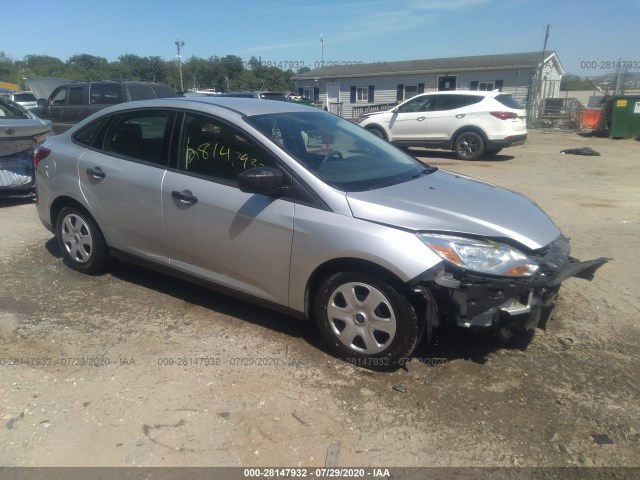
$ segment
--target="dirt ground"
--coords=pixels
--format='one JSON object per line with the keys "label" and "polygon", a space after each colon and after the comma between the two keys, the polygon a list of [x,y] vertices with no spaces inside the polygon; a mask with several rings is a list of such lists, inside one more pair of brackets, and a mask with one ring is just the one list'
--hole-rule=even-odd
{"label": "dirt ground", "polygon": [[[421,346],[406,368],[390,373],[371,372],[337,360],[328,354],[313,326],[141,268],[118,263],[109,274],[89,278],[64,266],[52,235],[41,226],[32,200],[0,199],[0,466],[498,466],[609,466],[640,466],[640,259],[640,141],[580,137],[573,131],[532,131],[526,145],[508,149],[491,161],[463,162],[446,152],[418,152],[426,162],[523,192],[544,208],[572,241],[573,255],[583,260],[605,256],[615,259],[599,270],[594,282],[572,279],[564,283],[558,307],[547,331],[539,331],[529,344],[509,345],[493,337],[456,330],[440,331],[433,346]],[[602,156],[562,155],[561,149],[590,146]]]}

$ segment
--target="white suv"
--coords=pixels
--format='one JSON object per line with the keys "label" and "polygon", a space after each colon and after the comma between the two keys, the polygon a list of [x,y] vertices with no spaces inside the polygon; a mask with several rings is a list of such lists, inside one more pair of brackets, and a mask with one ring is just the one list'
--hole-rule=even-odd
{"label": "white suv", "polygon": [[444,91],[422,94],[411,98],[388,111],[365,114],[358,118],[357,123],[374,134],[400,147],[421,147],[440,148],[453,150],[460,159],[472,160],[497,154],[502,148],[523,144],[527,137],[525,110],[510,95],[495,91],[491,92],[477,91]]}

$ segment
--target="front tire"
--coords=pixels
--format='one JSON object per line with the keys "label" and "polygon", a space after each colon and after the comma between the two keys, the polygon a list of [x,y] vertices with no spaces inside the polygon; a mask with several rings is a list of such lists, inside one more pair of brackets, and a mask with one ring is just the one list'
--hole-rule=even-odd
{"label": "front tire", "polygon": [[416,313],[413,307],[393,282],[387,282],[366,274],[355,272],[343,272],[330,275],[322,281],[315,296],[314,314],[321,335],[334,354],[350,363],[374,370],[390,370],[402,365],[415,348],[419,339],[419,328]]}
{"label": "front tire", "polygon": [[454,143],[454,150],[458,158],[465,160],[475,160],[479,158],[483,155],[485,147],[485,143],[482,137],[478,134],[474,132],[462,132],[456,139]]}
{"label": "front tire", "polygon": [[386,141],[388,140],[387,136],[386,135],[380,128],[376,127],[371,127],[373,128],[367,128],[368,131],[378,137]]}
{"label": "front tire", "polygon": [[72,207],[65,207],[58,214],[56,226],[56,235],[60,249],[68,266],[74,270],[88,274],[101,273],[106,268],[108,261],[108,249],[102,233],[91,216],[83,210]]}

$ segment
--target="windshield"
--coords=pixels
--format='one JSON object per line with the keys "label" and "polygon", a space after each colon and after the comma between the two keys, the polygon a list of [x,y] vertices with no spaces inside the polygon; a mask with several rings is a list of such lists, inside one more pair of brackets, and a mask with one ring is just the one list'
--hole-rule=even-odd
{"label": "windshield", "polygon": [[268,114],[249,117],[248,122],[297,160],[302,165],[328,184],[342,191],[360,191],[369,190],[407,181],[435,170],[433,167],[427,167],[408,155],[363,129],[337,116],[319,111],[313,112]]}

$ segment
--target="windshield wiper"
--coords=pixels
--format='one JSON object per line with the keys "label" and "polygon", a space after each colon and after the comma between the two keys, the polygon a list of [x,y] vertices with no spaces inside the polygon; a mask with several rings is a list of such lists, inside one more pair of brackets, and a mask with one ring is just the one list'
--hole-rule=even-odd
{"label": "windshield wiper", "polygon": [[424,168],[417,173],[412,176],[411,179],[414,179],[419,177],[423,175],[427,175],[432,173],[436,171],[438,167],[429,166]]}

